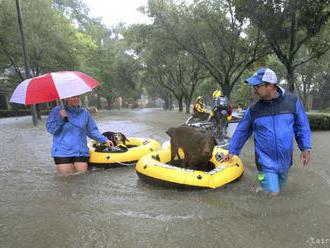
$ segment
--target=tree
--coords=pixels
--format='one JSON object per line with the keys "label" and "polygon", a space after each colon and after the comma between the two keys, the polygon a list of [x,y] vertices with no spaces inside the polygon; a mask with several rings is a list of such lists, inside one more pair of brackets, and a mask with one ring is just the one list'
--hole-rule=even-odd
{"label": "tree", "polygon": [[189,53],[207,69],[210,75],[214,78],[221,88],[225,95],[230,95],[234,86],[239,80],[243,72],[250,67],[257,61],[266,55],[269,51],[265,43],[259,31],[250,27],[244,18],[239,18],[235,15],[234,8],[231,0],[221,1],[210,0],[200,1],[196,1],[188,7],[186,4],[176,5],[171,1],[149,0],[148,14],[155,18],[154,25],[164,30],[163,40],[167,42],[170,40],[176,42],[179,47]]}
{"label": "tree", "polygon": [[[289,85],[289,89],[292,93],[295,88],[295,78],[294,74],[297,67],[323,55],[329,48],[329,29],[324,28],[330,15],[330,0],[302,0],[298,1],[290,0],[236,0],[235,4],[237,12],[240,16],[248,17],[253,24],[263,32],[269,43],[273,51],[281,62],[285,67],[287,72],[287,78]],[[300,56],[299,51],[305,46],[310,48],[310,53]]]}
{"label": "tree", "polygon": [[20,69],[23,65],[22,50],[20,46],[20,42],[19,31],[17,21],[15,1],[6,0],[0,2],[0,64],[1,72],[4,72],[6,69],[11,68],[15,71],[20,80],[24,80],[24,75]]}
{"label": "tree", "polygon": [[168,40],[164,41],[164,30],[160,29],[154,25],[137,25],[131,29],[131,35],[135,38],[130,38],[140,43],[134,47],[139,58],[145,69],[151,78],[150,83],[155,86],[154,88],[161,86],[166,92],[171,92],[178,102],[179,107],[179,111],[183,111],[183,102],[185,102],[186,109],[186,113],[190,113],[190,105],[195,90],[201,79],[205,77],[204,67],[191,55],[177,46],[175,42]]}
{"label": "tree", "polygon": [[[98,19],[91,19],[84,24],[85,32],[91,35],[97,47],[90,55],[87,61],[85,69],[92,75],[101,82],[101,86],[96,89],[99,100],[101,96],[107,100],[108,104],[108,108],[110,108],[116,98],[121,96],[125,102],[133,104],[140,95],[140,90],[137,86],[138,77],[138,73],[140,69],[140,65],[136,60],[129,52],[127,45],[123,36],[126,32],[125,27],[121,25],[111,29],[109,29],[102,24]],[[100,107],[100,100],[98,102],[98,107]]]}
{"label": "tree", "polygon": [[[329,59],[330,55],[330,50],[326,54],[319,59],[315,59],[308,62],[297,68],[297,73],[296,88],[303,102],[306,109],[309,110],[313,109],[313,102],[319,103],[316,107],[322,108],[326,108],[330,105],[329,96],[330,95],[329,88],[329,84],[330,74],[328,70],[330,63]],[[309,51],[303,50],[306,54]]]}
{"label": "tree", "polygon": [[[78,31],[67,17],[63,16],[60,11],[52,7],[51,1],[47,0],[28,0],[22,2],[22,11],[24,16],[25,26],[26,40],[28,51],[30,64],[34,77],[49,71],[70,70],[79,69],[90,49],[94,49],[95,45],[90,36]],[[23,62],[19,46],[19,36],[13,1],[3,0],[1,4],[2,5],[0,19],[0,51],[2,68],[13,68],[22,81],[24,77],[21,72],[22,62]]]}

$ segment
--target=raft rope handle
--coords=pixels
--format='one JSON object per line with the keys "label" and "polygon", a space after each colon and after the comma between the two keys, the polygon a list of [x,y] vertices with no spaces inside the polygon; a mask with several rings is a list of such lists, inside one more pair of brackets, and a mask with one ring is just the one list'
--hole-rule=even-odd
{"label": "raft rope handle", "polygon": [[114,162],[121,165],[130,166],[136,165],[136,163],[126,163],[118,162]]}
{"label": "raft rope handle", "polygon": [[137,164],[137,162],[135,163],[129,163],[117,162],[116,161],[109,163],[110,165],[113,164],[118,164],[128,166],[132,166]]}

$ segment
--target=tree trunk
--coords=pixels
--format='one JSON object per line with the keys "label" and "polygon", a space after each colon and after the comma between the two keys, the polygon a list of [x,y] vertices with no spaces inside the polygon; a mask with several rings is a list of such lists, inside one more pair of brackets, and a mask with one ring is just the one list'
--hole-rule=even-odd
{"label": "tree trunk", "polygon": [[183,98],[181,97],[177,99],[179,108],[179,112],[183,112]]}
{"label": "tree trunk", "polygon": [[289,66],[286,66],[287,71],[287,75],[288,87],[289,92],[294,93],[295,89],[294,82],[295,82],[294,73],[294,69],[290,66],[292,65],[287,65]]}
{"label": "tree trunk", "polygon": [[311,111],[313,108],[313,95],[308,95],[308,99],[307,97],[308,100],[306,106],[306,111]]}
{"label": "tree trunk", "polygon": [[303,91],[302,93],[303,99],[302,99],[305,109],[310,110],[311,110],[311,105],[310,101],[311,97],[310,93],[311,87],[311,83],[313,79],[313,71],[311,68],[308,72],[307,76],[302,81]]}
{"label": "tree trunk", "polygon": [[165,110],[169,110],[170,108],[169,98],[167,96],[164,100],[163,109]]}
{"label": "tree trunk", "polygon": [[166,94],[163,98],[164,102],[163,109],[166,110],[173,110],[173,102],[172,95],[170,94]]}
{"label": "tree trunk", "polygon": [[219,83],[220,86],[224,96],[227,96],[229,99],[230,95],[230,89],[229,84],[230,86],[229,79],[228,82],[226,82],[222,85]]}
{"label": "tree trunk", "polygon": [[107,109],[110,110],[111,108],[111,98],[106,98],[107,102]]}
{"label": "tree trunk", "polygon": [[185,98],[186,112],[188,115],[190,112],[190,107],[191,99]]}
{"label": "tree trunk", "polygon": [[168,107],[170,107],[167,109],[172,110],[173,110],[173,99],[171,95],[169,95],[168,98],[168,105],[169,103]]}
{"label": "tree trunk", "polygon": [[83,97],[84,105],[87,109],[89,106],[89,100],[87,95],[84,95]]}
{"label": "tree trunk", "polygon": [[101,109],[101,98],[100,94],[97,94],[97,101],[96,106],[97,104],[97,109]]}
{"label": "tree trunk", "polygon": [[308,97],[307,92],[307,88],[305,83],[303,83],[303,99],[302,99],[304,107],[307,108]]}

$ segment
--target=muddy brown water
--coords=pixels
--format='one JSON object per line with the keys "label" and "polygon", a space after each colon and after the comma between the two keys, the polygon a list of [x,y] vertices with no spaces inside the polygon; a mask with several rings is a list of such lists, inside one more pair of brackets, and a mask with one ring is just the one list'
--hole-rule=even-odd
{"label": "muddy brown water", "polygon": [[[0,247],[187,247],[311,247],[330,247],[330,142],[330,132],[312,132],[313,143],[312,160],[309,168],[302,168],[299,163],[299,151],[294,152],[294,165],[291,169],[287,187],[281,196],[273,198],[256,191],[256,169],[254,164],[253,140],[248,141],[242,151],[241,156],[245,166],[245,172],[242,178],[237,182],[215,190],[183,190],[168,189],[148,184],[140,180],[132,167],[123,167],[112,169],[94,169],[85,174],[66,177],[60,176],[55,172],[55,167],[50,157],[51,137],[45,130],[45,118],[36,129],[32,126],[30,117],[0,119],[0,138],[2,142],[0,153]],[[149,109],[132,111],[112,111],[98,113],[95,118],[101,131],[111,130],[120,131],[130,136],[149,137],[163,142],[169,139],[164,131],[171,126],[176,126],[184,122],[188,115],[180,113]]]}

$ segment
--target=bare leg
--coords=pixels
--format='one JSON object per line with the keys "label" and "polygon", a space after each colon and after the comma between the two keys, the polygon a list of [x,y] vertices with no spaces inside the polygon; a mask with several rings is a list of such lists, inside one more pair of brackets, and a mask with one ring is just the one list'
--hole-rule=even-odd
{"label": "bare leg", "polygon": [[87,172],[88,168],[88,163],[86,162],[75,162],[74,164],[74,168],[76,171],[77,172]]}
{"label": "bare leg", "polygon": [[73,163],[72,165],[72,163],[69,163],[65,164],[58,164],[57,166],[57,170],[60,174],[65,175],[71,174],[76,171],[75,170]]}

